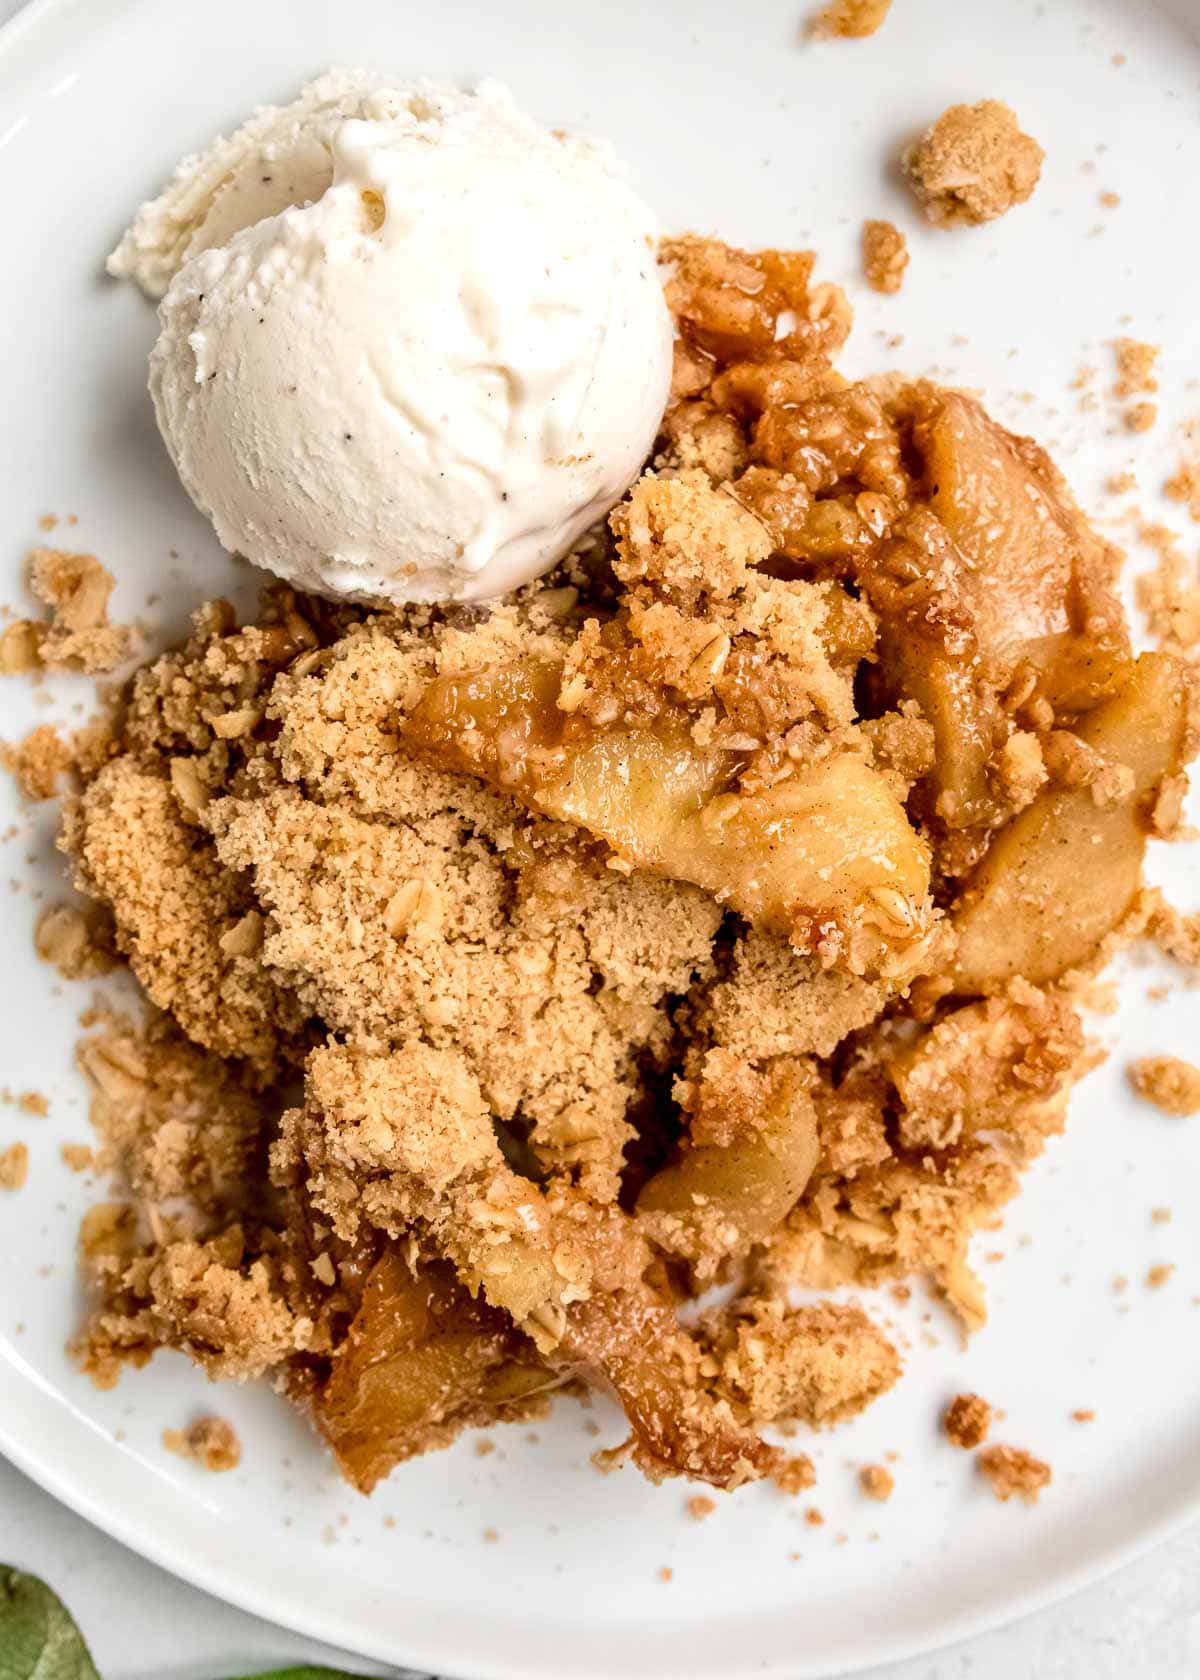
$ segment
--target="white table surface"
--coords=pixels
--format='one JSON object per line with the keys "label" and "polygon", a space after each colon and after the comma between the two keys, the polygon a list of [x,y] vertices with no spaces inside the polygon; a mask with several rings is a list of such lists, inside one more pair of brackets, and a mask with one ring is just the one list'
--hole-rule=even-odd
{"label": "white table surface", "polygon": [[[71,1513],[0,1458],[0,1559],[47,1578],[69,1605],[86,1634],[103,1680],[219,1680],[303,1661],[345,1664],[363,1675],[404,1674],[344,1656],[229,1607],[152,1566]],[[873,1670],[865,1680],[1194,1680],[1200,1672],[1200,1524],[1099,1585],[1044,1612],[937,1654]],[[19,10],[24,0],[0,0],[0,24]],[[569,1680],[570,1664],[564,1659],[563,1678]]]}

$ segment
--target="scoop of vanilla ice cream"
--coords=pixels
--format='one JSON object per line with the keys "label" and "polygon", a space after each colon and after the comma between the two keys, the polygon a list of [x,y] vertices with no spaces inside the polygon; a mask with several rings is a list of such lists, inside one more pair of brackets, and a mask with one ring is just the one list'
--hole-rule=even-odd
{"label": "scoop of vanilla ice cream", "polygon": [[162,196],[142,209],[108,265],[163,297],[149,380],[161,431],[184,485],[225,546],[304,589],[363,602],[494,598],[542,574],[621,496],[649,453],[668,396],[673,332],[657,272],[653,217],[621,179],[607,147],[551,135],[520,112],[505,89],[487,82],[471,93],[431,82],[396,88],[371,72],[330,72],[287,107],[259,112],[238,133],[183,164]]}

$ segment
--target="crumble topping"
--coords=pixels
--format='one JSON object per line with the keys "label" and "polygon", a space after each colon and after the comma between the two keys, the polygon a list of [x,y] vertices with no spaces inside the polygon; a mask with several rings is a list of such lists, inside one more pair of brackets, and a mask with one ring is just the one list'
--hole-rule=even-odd
{"label": "crumble topping", "polygon": [[904,234],[890,222],[883,220],[868,220],[863,223],[862,238],[863,271],[867,282],[875,291],[886,294],[894,294],[900,290],[909,261],[909,255]]}
{"label": "crumble topping", "polygon": [[953,1445],[971,1451],[985,1441],[991,1425],[992,1409],[989,1403],[981,1396],[971,1393],[961,1393],[952,1400],[943,1417],[943,1429],[948,1439]]}
{"label": "crumble topping", "polygon": [[1050,1484],[1052,1477],[1051,1466],[1023,1449],[999,1444],[983,1448],[977,1455],[977,1464],[990,1483],[996,1498],[1004,1503],[1014,1496],[1031,1505],[1037,1503],[1042,1489]]}
{"label": "crumble topping", "polygon": [[998,100],[985,100],[972,105],[952,105],[907,153],[902,163],[914,193],[930,221],[942,226],[977,225],[1001,216],[1030,197],[1039,180],[1044,153],[1041,145],[1021,131],[1014,111]]}
{"label": "crumble topping", "polygon": [[1133,1089],[1142,1097],[1165,1113],[1186,1118],[1200,1112],[1200,1068],[1181,1058],[1170,1056],[1152,1056],[1140,1059],[1129,1067],[1128,1076]]}

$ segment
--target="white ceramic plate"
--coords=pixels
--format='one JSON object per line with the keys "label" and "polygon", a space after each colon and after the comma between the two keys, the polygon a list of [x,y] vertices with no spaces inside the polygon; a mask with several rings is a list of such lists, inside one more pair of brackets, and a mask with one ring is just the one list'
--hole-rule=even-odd
{"label": "white ceramic plate", "polygon": [[[97,1395],[62,1353],[78,1309],[71,1251],[80,1209],[100,1192],[60,1164],[60,1144],[88,1137],[83,1092],[70,1064],[80,990],[67,995],[29,951],[37,898],[62,890],[48,813],[20,812],[4,786],[6,874],[15,882],[0,932],[1,1080],[51,1094],[48,1121],[0,1108],[0,1144],[24,1136],[32,1150],[29,1185],[0,1201],[0,1440],[14,1459],[64,1500],[158,1562],[246,1608],[362,1653],[469,1678],[825,1676],[952,1640],[1072,1589],[1200,1512],[1199,1129],[1130,1102],[1121,1075],[1127,1053],[1188,1048],[1195,1036],[1195,993],[1148,1001],[1157,970],[1129,965],[1122,1014],[1096,1023],[1115,1054],[1079,1091],[1069,1136],[1051,1147],[1003,1229],[980,1239],[993,1319],[967,1356],[942,1314],[918,1297],[900,1326],[910,1346],[905,1382],[854,1427],[814,1444],[821,1480],[811,1501],[747,1488],[701,1524],[684,1515],[685,1489],[592,1471],[589,1419],[618,1439],[615,1413],[564,1404],[537,1433],[499,1432],[495,1454],[479,1459],[471,1442],[403,1469],[368,1503],[339,1484],[301,1422],[265,1388],[213,1390],[176,1356]],[[818,244],[823,275],[848,280],[861,313],[850,356],[855,367],[905,366],[986,388],[1002,415],[1052,442],[1094,503],[1104,475],[1135,461],[1148,509],[1179,441],[1168,426],[1198,413],[1194,203],[1200,168],[1200,6],[1131,0],[897,0],[885,31],[868,43],[802,43],[803,0],[640,2],[636,0],[447,0],[423,8],[371,0],[38,1],[0,37],[0,311],[4,332],[3,599],[18,600],[18,565],[44,513],[79,516],[56,536],[98,552],[119,575],[118,613],[146,608],[177,624],[194,600],[229,585],[231,570],[173,480],[142,387],[153,314],[132,289],[105,283],[99,265],[130,211],[184,152],[333,61],[371,61],[405,74],[501,75],[539,117],[611,135],[669,226],[717,230],[734,241]],[[1008,98],[1048,150],[1045,177],[1032,203],[985,230],[943,235],[921,227],[892,176],[897,144],[954,99]],[[996,1504],[934,1427],[941,1404],[961,1385],[976,1388],[1008,1412],[997,1435],[1049,1457],[1056,1480],[1036,1511]],[[1107,396],[1086,413],[1068,384],[1083,362],[1111,386],[1111,336],[1125,330],[1163,343],[1162,416],[1154,433],[1128,439]],[[214,1404],[235,1421],[247,1449],[236,1474],[208,1477],[162,1452],[159,1432]],[[856,231],[866,215],[894,216],[910,233],[913,263],[901,297],[876,299],[856,283]],[[5,736],[88,701],[86,686],[55,685],[50,711],[13,681],[0,692]],[[856,1466],[896,1451],[896,1496],[880,1507],[857,1494]],[[1175,894],[1196,901],[1195,864],[1174,853]],[[1156,1261],[1177,1266],[1168,1287],[1148,1293],[1140,1279]]]}

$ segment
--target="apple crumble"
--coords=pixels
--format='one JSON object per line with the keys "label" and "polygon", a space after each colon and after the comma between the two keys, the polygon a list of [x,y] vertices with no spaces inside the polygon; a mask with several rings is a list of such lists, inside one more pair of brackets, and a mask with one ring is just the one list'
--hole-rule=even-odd
{"label": "apple crumble", "polygon": [[[837,1425],[889,1390],[902,1372],[898,1348],[862,1304],[790,1295],[928,1275],[969,1329],[987,1312],[968,1244],[1017,1191],[1022,1170],[1062,1126],[1071,1086],[1092,1063],[1071,984],[1100,966],[1139,905],[1151,810],[1193,750],[1187,670],[1168,653],[1133,654],[1114,586],[1117,556],[1091,529],[1044,451],[997,425],[973,397],[919,380],[847,381],[833,366],[851,319],[839,289],[812,283],[812,256],[681,239],[666,250],[677,336],[674,388],[653,468],[553,576],[494,605],[372,611],[269,588],[253,624],[210,601],[185,642],[132,675],[104,743],[78,758],[61,843],[101,921],[64,910],[42,920],[39,947],[77,973],[118,952],[149,1000],[144,1022],[95,1015],[81,1049],[105,1166],[121,1169],[127,1193],[86,1216],[81,1248],[96,1300],[76,1351],[98,1383],[173,1346],[217,1377],[269,1377],[310,1415],[350,1482],[367,1491],[402,1460],[591,1384],[616,1395],[629,1422],[625,1456],[653,1478],[680,1473],[725,1489],[758,1477],[807,1486],[812,1464],[765,1441],[764,1428]],[[718,1282],[725,1304],[680,1317],[680,1306]]]}
{"label": "apple crumble", "polygon": [[1021,131],[1016,115],[1004,102],[988,99],[972,105],[952,105],[906,153],[902,164],[914,194],[931,222],[945,227],[977,225],[993,220],[1030,198],[1039,180],[1045,151],[1033,138]]}

